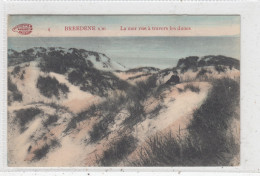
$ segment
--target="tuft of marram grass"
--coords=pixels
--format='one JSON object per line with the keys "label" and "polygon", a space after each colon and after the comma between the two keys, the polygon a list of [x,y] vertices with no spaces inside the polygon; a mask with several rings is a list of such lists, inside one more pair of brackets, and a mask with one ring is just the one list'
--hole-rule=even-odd
{"label": "tuft of marram grass", "polygon": [[117,164],[124,159],[131,153],[135,150],[137,141],[134,137],[130,135],[131,136],[124,136],[118,140],[113,143],[115,144],[111,144],[110,148],[105,151],[104,152],[99,162],[101,166],[113,166]]}

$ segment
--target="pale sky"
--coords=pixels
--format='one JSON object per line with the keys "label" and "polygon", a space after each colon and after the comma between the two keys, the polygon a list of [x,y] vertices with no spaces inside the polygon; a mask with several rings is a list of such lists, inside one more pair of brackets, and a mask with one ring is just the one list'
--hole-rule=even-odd
{"label": "pale sky", "polygon": [[[87,15],[73,15],[69,16],[59,15],[11,15],[8,19],[8,36],[11,37],[90,37],[101,36],[105,37],[120,36],[240,36],[240,16],[236,15],[225,16],[215,15],[194,16],[188,15],[141,15],[137,16],[133,15],[118,16],[118,15],[109,16],[97,15],[93,16]],[[65,31],[65,26],[89,26],[104,27],[107,29],[103,31],[94,30],[96,31]],[[15,26],[24,23],[32,24],[33,28],[32,32],[28,35],[22,35],[17,32],[11,31]],[[138,30],[138,27],[167,27],[168,30],[147,30],[142,31]],[[177,28],[179,26],[184,27],[188,27],[192,30],[178,31],[180,30],[169,30],[169,26]],[[125,31],[120,30],[121,26],[128,28],[129,27],[137,27],[137,30]]]}

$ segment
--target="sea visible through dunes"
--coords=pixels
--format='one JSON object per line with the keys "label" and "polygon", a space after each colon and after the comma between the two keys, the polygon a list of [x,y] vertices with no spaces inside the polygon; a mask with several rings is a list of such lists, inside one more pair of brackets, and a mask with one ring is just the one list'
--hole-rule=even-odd
{"label": "sea visible through dunes", "polygon": [[150,66],[160,68],[162,69],[176,66],[178,59],[185,57],[192,56],[220,55],[224,55],[228,57],[232,57],[240,60],[240,37],[68,37],[20,37],[18,38],[8,37],[8,48],[13,49],[19,52],[26,49],[36,47],[55,47],[74,48],[78,48],[104,53],[110,58],[129,68],[133,68],[143,66]]}

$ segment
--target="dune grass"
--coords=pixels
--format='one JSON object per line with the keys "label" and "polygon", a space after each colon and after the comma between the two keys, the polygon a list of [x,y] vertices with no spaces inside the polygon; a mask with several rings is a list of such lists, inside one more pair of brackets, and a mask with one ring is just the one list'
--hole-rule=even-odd
{"label": "dune grass", "polygon": [[37,81],[37,88],[39,89],[40,93],[46,97],[51,98],[53,96],[59,99],[60,99],[62,95],[67,96],[68,91],[69,93],[69,89],[66,85],[66,84],[59,83],[57,79],[53,77],[48,76],[46,77],[39,76],[39,77]]}
{"label": "dune grass", "polygon": [[133,136],[129,135],[131,136],[124,136],[122,137],[118,140],[113,143],[103,154],[99,161],[100,165],[103,166],[113,166],[117,164],[125,158],[131,153],[135,150],[137,141],[136,140]]}
{"label": "dune grass", "polygon": [[146,143],[147,145],[140,150],[138,159],[131,164],[141,166],[227,166],[235,156],[239,154],[239,142],[233,135],[230,129],[232,119],[238,118],[235,112],[235,108],[239,106],[239,84],[233,80],[227,78],[223,78],[212,82],[213,87],[204,103],[193,113],[193,118],[187,128],[188,135],[180,138],[177,138],[172,135],[164,136],[154,136],[149,138]]}
{"label": "dune grass", "polygon": [[15,101],[21,102],[23,100],[23,96],[21,92],[18,89],[16,85],[17,84],[14,84],[9,76],[8,77],[8,91],[12,92],[9,94],[8,92],[8,105],[11,105],[12,102]]}
{"label": "dune grass", "polygon": [[32,108],[22,109],[15,111],[16,115],[16,118],[21,128],[20,130],[22,133],[25,129],[25,126],[30,122],[35,119],[36,116],[42,112],[41,110],[37,108],[31,107]]}
{"label": "dune grass", "polygon": [[53,139],[49,142],[51,143],[48,143],[44,144],[41,148],[37,149],[33,152],[34,154],[33,160],[40,160],[46,157],[47,155],[50,151],[51,150],[61,146],[60,141],[59,143],[58,139],[54,138],[56,139]]}
{"label": "dune grass", "polygon": [[184,87],[184,91],[189,90],[193,92],[198,93],[200,92],[200,88],[197,86],[192,85],[194,84],[186,84]]}

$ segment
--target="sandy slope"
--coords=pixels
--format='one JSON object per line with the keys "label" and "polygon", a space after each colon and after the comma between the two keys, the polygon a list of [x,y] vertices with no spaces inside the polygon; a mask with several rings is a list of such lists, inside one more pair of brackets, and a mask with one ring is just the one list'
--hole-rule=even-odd
{"label": "sandy slope", "polygon": [[[104,151],[110,147],[112,141],[121,137],[125,134],[131,134],[136,138],[138,146],[136,150],[127,157],[131,160],[136,157],[136,152],[144,143],[146,139],[158,133],[165,134],[170,131],[177,135],[180,129],[184,131],[191,118],[194,111],[199,108],[206,98],[212,86],[209,82],[197,77],[199,70],[195,72],[189,70],[183,74],[178,71],[182,83],[176,85],[172,85],[169,90],[162,91],[158,98],[151,96],[142,103],[145,108],[146,118],[131,129],[126,129],[122,122],[129,114],[126,109],[122,109],[115,117],[114,123],[109,126],[110,133],[103,139],[95,143],[90,143],[89,131],[93,130],[93,125],[100,121],[100,117],[93,116],[76,124],[76,127],[67,133],[64,132],[70,121],[80,113],[88,108],[91,104],[98,104],[106,99],[87,92],[82,91],[79,87],[71,84],[63,75],[51,72],[49,73],[40,72],[37,61],[31,61],[29,66],[23,68],[25,71],[24,80],[11,76],[12,81],[17,85],[19,91],[23,92],[23,101],[14,103],[8,107],[8,111],[9,115],[8,120],[8,150],[9,166],[98,166],[97,160],[102,156]],[[60,99],[54,98],[47,98],[41,95],[36,86],[38,75],[55,77],[59,82],[64,84],[69,88],[69,92],[67,96]],[[15,110],[30,107],[36,107],[44,111],[27,125],[28,129],[21,133],[17,127],[15,116]],[[237,80],[240,76],[240,72],[234,68],[223,73],[216,72],[213,67],[204,67],[212,73],[206,73],[207,79],[227,77]],[[52,139],[58,139],[59,143],[58,147],[50,149],[44,158],[38,161],[33,160],[34,155],[34,151],[42,148],[45,144],[49,144]],[[120,79],[125,80],[134,85],[134,82],[147,79],[150,76],[146,76],[128,81],[128,78],[144,74],[144,72],[129,73],[123,72],[114,72]],[[60,116],[57,122],[46,127],[42,125],[49,115],[56,115]],[[159,74],[157,84],[163,84],[169,80],[174,73],[172,72],[168,74]],[[182,91],[187,83],[199,88],[200,92],[193,92],[189,89]],[[234,121],[233,133],[239,138],[238,129],[239,125],[239,121]],[[155,116],[151,115],[151,112],[159,105],[163,107]],[[58,104],[61,107],[52,107],[50,103]],[[118,164],[125,165],[124,161]],[[10,67],[9,73],[14,68]],[[95,65],[100,68],[103,65]],[[31,145],[31,151],[27,150]],[[235,158],[234,163],[239,159]]]}
{"label": "sandy slope", "polygon": [[[158,116],[154,118],[148,119],[141,123],[136,126],[135,131],[133,131],[134,136],[136,136],[140,142],[144,142],[145,139],[150,136],[155,134],[157,132],[163,131],[163,130],[173,126],[173,125],[179,127],[179,124],[175,123],[177,120],[181,121],[188,122],[187,121],[194,110],[198,108],[203,102],[207,96],[209,90],[211,86],[208,82],[197,82],[193,83],[189,83],[201,88],[199,93],[192,92],[189,90],[183,93],[178,92],[177,88],[183,88],[186,84],[180,84],[168,91],[164,92],[165,96],[160,102],[167,107],[163,109]],[[153,103],[160,103],[157,99],[153,99]],[[180,127],[185,129],[185,126]]]}

